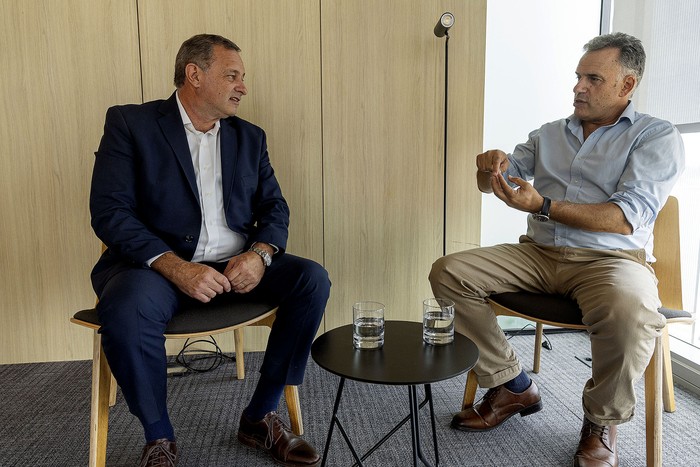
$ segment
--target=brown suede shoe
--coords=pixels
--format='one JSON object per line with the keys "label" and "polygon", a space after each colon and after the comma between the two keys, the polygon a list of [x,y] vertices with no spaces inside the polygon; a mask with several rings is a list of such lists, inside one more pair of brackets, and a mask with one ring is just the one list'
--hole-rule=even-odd
{"label": "brown suede shoe", "polygon": [[314,467],[320,464],[320,457],[312,446],[292,432],[290,428],[286,426],[275,412],[270,412],[259,422],[250,421],[245,415],[241,416],[239,429],[237,437],[240,442],[250,447],[259,448],[269,451],[276,462],[284,466],[293,467]]}
{"label": "brown suede shoe", "polygon": [[149,443],[144,447],[139,465],[139,467],[175,467],[177,464],[177,450],[176,443],[165,438],[162,438]]}
{"label": "brown suede shoe", "polygon": [[600,426],[584,418],[583,426],[581,432],[581,437],[573,463],[574,467],[618,467],[617,445],[616,441],[617,429],[616,425],[608,426]]}
{"label": "brown suede shoe", "polygon": [[454,416],[451,423],[452,428],[464,431],[486,431],[496,427],[512,416],[519,413],[522,417],[542,410],[542,405],[540,395],[537,387],[533,381],[527,389],[521,393],[513,393],[502,385],[488,390],[482,399],[480,404],[463,410]]}

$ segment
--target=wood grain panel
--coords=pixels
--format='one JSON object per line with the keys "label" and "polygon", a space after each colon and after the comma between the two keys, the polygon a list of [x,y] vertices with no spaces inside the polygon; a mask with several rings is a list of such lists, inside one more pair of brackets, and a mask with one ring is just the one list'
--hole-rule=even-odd
{"label": "wood grain panel", "polygon": [[[246,83],[249,93],[243,99],[238,115],[266,130],[271,161],[291,210],[289,252],[323,262],[323,234],[320,77],[320,17],[318,0],[262,0],[180,1],[174,9],[173,2],[166,0],[139,1],[143,70],[144,100],[167,98],[173,91],[173,65],[177,51],[184,40],[198,33],[220,34],[234,41],[242,50],[241,54],[246,70]],[[267,330],[247,329],[247,349],[261,349],[266,341]],[[231,348],[228,341],[224,349]]]}
{"label": "wood grain panel", "polygon": [[478,244],[480,198],[474,182],[473,157],[481,148],[482,133],[485,1],[457,2],[427,2],[420,0],[371,1],[344,1],[322,0],[324,175],[324,201],[325,263],[335,284],[326,317],[326,329],[351,322],[351,304],[358,300],[376,300],[385,303],[387,319],[421,320],[421,300],[431,295],[427,277],[432,262],[441,255],[444,229],[443,210],[443,142],[444,40],[434,37],[433,28],[443,11],[451,11],[456,19],[450,38],[450,91],[449,188],[448,251]]}
{"label": "wood grain panel", "polygon": [[[420,300],[430,294],[426,278],[430,265],[442,250],[442,142],[444,41],[431,33],[441,12],[451,10],[457,19],[450,40],[450,121],[447,236],[448,252],[478,245],[480,197],[473,181],[473,156],[481,149],[485,1],[246,0],[195,2],[65,0],[61,2],[1,0],[0,56],[14,70],[0,91],[4,112],[0,117],[0,180],[2,184],[0,234],[4,238],[0,256],[3,279],[0,289],[0,363],[90,358],[90,337],[66,320],[78,308],[93,306],[94,298],[88,274],[100,250],[90,226],[87,202],[94,152],[101,136],[105,110],[111,105],[167,97],[172,91],[173,58],[181,42],[195,33],[210,32],[228,36],[242,46],[249,90],[239,114],[266,129],[272,162],[292,211],[289,251],[325,263],[334,284],[325,329],[348,322],[351,302],[366,297],[386,302],[390,319],[420,319]],[[265,341],[264,331],[248,332],[249,348],[260,349]]]}
{"label": "wood grain panel", "polygon": [[95,300],[89,278],[90,271],[99,254],[100,246],[91,229],[88,210],[88,194],[94,156],[102,131],[105,110],[109,105],[140,100],[140,94],[135,1],[68,0],[53,2],[37,0],[7,1],[0,2],[0,61],[9,67],[0,92],[3,111],[0,115],[0,184],[2,188],[0,199],[0,223],[2,280],[0,286],[0,363],[87,359],[91,354],[91,332],[70,324],[68,318],[78,309],[92,306]]}

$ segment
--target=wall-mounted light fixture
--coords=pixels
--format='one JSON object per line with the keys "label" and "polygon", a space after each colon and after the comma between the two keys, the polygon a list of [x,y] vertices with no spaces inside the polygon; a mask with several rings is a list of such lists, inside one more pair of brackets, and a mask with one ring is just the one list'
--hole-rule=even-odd
{"label": "wall-mounted light fixture", "polygon": [[453,14],[449,12],[445,12],[441,16],[434,28],[434,33],[438,38],[445,37],[445,57],[444,78],[445,82],[444,87],[444,136],[443,147],[444,151],[443,156],[443,250],[443,255],[447,254],[446,248],[447,230],[447,164],[448,124],[448,55],[449,29],[454,25],[454,18]]}

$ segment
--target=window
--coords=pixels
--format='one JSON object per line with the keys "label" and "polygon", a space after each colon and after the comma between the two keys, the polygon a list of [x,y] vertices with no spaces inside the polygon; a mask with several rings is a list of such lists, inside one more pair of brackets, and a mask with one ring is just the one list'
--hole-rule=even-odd
{"label": "window", "polygon": [[[697,104],[700,100],[700,46],[700,30],[697,26],[697,21],[700,16],[700,3],[695,0],[614,0],[613,29],[630,33],[641,39],[644,44],[648,59],[646,72],[634,99],[638,111],[668,120],[677,126],[682,133],[686,151],[686,169],[673,193],[679,199],[681,230],[683,304],[685,309],[697,314],[699,305],[700,224],[695,213],[700,187],[697,176],[700,172],[700,108]],[[669,328],[669,332],[677,338],[670,340],[674,363],[674,375],[700,391],[700,323],[693,326],[676,325]]]}
{"label": "window", "polygon": [[[683,299],[684,309],[696,315],[700,306],[700,219],[697,215],[697,201],[700,197],[700,144],[700,123],[696,125],[679,125],[683,137],[686,154],[686,168],[680,180],[674,189],[673,195],[679,199],[680,212],[681,250],[683,254],[681,260]],[[696,324],[689,326],[674,326],[669,328],[670,334],[681,341],[691,345],[700,351],[700,325]],[[683,347],[676,344],[672,349],[687,355],[693,349],[687,349],[683,352]],[[687,356],[686,358],[700,362],[697,357]]]}

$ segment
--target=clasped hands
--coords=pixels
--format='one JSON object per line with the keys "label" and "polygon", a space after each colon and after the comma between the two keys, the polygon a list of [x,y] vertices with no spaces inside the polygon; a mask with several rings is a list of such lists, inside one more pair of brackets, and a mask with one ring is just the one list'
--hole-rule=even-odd
{"label": "clasped hands", "polygon": [[526,181],[518,177],[509,176],[507,179],[518,186],[515,188],[511,187],[504,177],[502,172],[506,171],[509,165],[509,161],[506,154],[500,150],[490,150],[476,156],[476,163],[478,170],[478,177],[483,179],[484,175],[488,174],[491,189],[494,195],[511,207],[518,210],[532,213],[539,212],[543,204],[544,199],[534,187]]}
{"label": "clasped hands", "polygon": [[263,276],[265,267],[261,259],[256,253],[247,251],[230,259],[223,273],[207,265],[183,260],[171,252],[165,253],[152,264],[152,268],[156,270],[178,287],[185,294],[203,303],[207,303],[217,295],[230,292],[239,293],[247,293],[254,289],[258,284]]}

